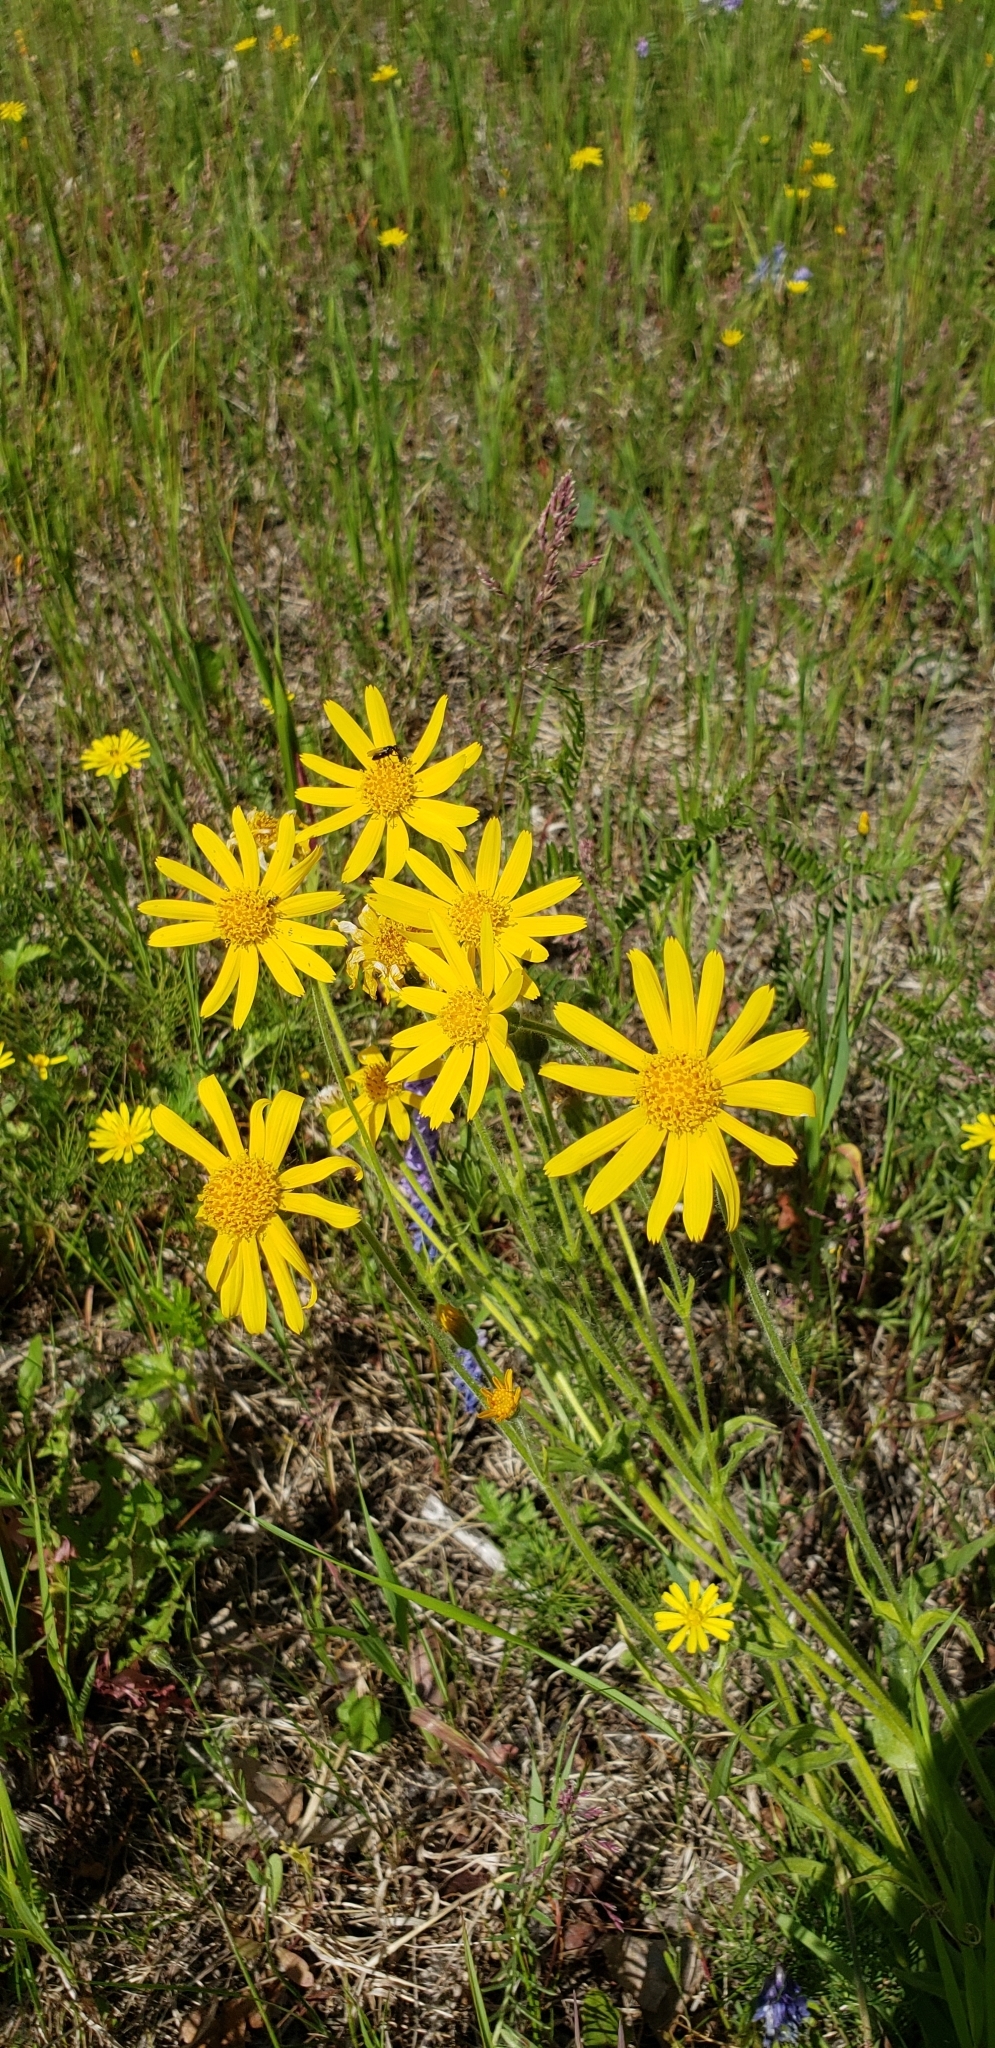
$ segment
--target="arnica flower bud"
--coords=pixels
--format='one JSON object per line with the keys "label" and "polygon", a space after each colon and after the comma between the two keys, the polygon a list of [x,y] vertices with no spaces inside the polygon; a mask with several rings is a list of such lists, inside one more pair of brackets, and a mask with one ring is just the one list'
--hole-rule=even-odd
{"label": "arnica flower bud", "polygon": [[478,1345],[477,1333],[463,1311],[456,1304],[444,1303],[438,1306],[436,1313],[439,1324],[461,1349],[472,1349]]}

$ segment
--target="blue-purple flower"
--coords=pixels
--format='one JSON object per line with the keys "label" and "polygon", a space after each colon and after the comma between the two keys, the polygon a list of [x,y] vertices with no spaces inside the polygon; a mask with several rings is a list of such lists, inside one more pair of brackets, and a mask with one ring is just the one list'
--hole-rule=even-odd
{"label": "blue-purple flower", "polygon": [[[434,1190],[430,1164],[438,1158],[440,1134],[418,1110],[411,1110],[411,1136],[402,1156],[402,1190],[411,1208],[429,1232],[436,1232],[436,1222],[423,1197],[433,1198]],[[430,1263],[439,1256],[438,1250],[421,1228],[408,1218],[405,1225],[415,1254],[427,1251]],[[432,1084],[427,1080],[408,1083],[409,1094],[424,1095]]]}
{"label": "blue-purple flower", "polygon": [[788,1977],[783,1966],[779,1964],[763,1986],[758,2005],[753,2015],[754,2024],[760,2026],[764,2041],[769,2044],[797,2042],[800,2029],[809,2017],[808,2002],[800,1986]]}
{"label": "blue-purple flower", "polygon": [[782,242],[777,242],[769,253],[760,259],[749,281],[750,287],[756,287],[765,282],[777,283],[782,276],[786,260],[786,248]]}
{"label": "blue-purple flower", "polygon": [[642,36],[636,40],[635,46],[637,57],[644,59],[648,57],[650,48],[648,37]]}

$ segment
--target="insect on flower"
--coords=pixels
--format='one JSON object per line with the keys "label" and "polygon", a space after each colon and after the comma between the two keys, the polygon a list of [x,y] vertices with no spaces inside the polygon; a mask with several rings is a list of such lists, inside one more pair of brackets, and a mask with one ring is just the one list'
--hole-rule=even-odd
{"label": "insect on flower", "polygon": [[546,1174],[562,1178],[613,1152],[616,1157],[600,1169],[588,1189],[584,1208],[593,1213],[615,1201],[647,1171],[663,1148],[663,1166],[646,1225],[648,1239],[658,1241],[682,1196],[685,1234],[694,1242],[703,1238],[712,1213],[714,1182],[721,1192],[727,1227],[735,1230],[740,1212],[740,1192],[725,1141],[731,1136],[770,1165],[792,1166],[797,1155],[785,1142],[754,1129],[729,1112],[740,1107],[791,1115],[815,1115],[815,1098],[810,1088],[794,1082],[755,1078],[791,1059],[809,1040],[805,1029],[782,1031],[752,1043],[773,1008],[775,990],[767,985],[755,990],[713,1051],[709,1050],[724,990],[724,964],[717,950],[706,955],[696,1004],[689,962],[680,942],[669,937],[664,947],[667,998],[651,960],[639,949],[629,953],[635,992],[655,1048],[651,1054],[590,1013],[566,1002],[555,1006],[556,1021],[579,1043],[623,1062],[625,1069],[550,1062],[541,1069],[543,1076],[563,1086],[631,1103],[622,1115],[573,1142],[546,1164]]}
{"label": "insect on flower", "polygon": [[227,951],[215,982],[201,1006],[201,1016],[214,1016],[238,985],[232,1023],[240,1029],[250,1013],[257,989],[260,960],[287,994],[300,998],[304,992],[300,973],[330,984],[335,972],[314,948],[320,946],[344,947],[346,941],[339,931],[315,931],[302,920],[336,908],[344,901],[339,891],[298,892],[320,857],[320,847],[292,865],[296,839],[295,817],[289,812],[280,821],[275,851],[263,875],[256,839],[240,807],[235,809],[231,818],[239,860],[210,828],[200,823],[193,825],[193,839],[220,877],[220,883],[206,879],[184,863],[160,857],[155,863],[161,874],[208,900],[199,904],[184,898],[149,900],[138,905],[141,913],[174,921],[149,935],[150,947],[168,947],[223,942]]}
{"label": "insect on flower", "polygon": [[310,1286],[309,1308],[318,1294],[308,1263],[282,1219],[281,1211],[316,1217],[337,1229],[352,1228],[359,1220],[359,1209],[311,1192],[315,1184],[341,1171],[360,1172],[349,1160],[328,1157],[280,1170],[303,1108],[303,1097],[281,1089],[271,1102],[255,1101],[250,1112],[248,1150],[244,1145],[230,1105],[216,1077],[200,1081],[197,1097],[215,1124],[225,1149],[221,1150],[166,1105],[157,1105],[151,1114],[157,1136],[197,1161],[209,1173],[197,1216],[217,1233],[206,1270],[207,1285],[219,1293],[222,1315],[240,1318],[248,1334],[260,1334],[266,1327],[267,1307],[260,1254],[265,1257],[289,1330],[301,1332],[305,1315],[292,1276],[298,1272]]}
{"label": "insect on flower", "polygon": [[474,742],[433,766],[428,764],[441,735],[448,699],[440,696],[420,740],[409,756],[401,752],[382,693],[371,685],[364,693],[369,735],[336,700],[326,700],[324,710],[336,732],[358,761],[358,767],[337,764],[308,753],[301,755],[303,765],[332,784],[334,788],[302,787],[296,793],[303,802],[338,813],[308,828],[312,838],[366,820],[341,875],[346,883],[356,880],[370,866],[386,833],[385,878],[397,876],[409,856],[409,827],[459,853],[466,849],[462,827],[477,820],[476,808],[438,800],[480,756],[481,744]]}
{"label": "insect on flower", "polygon": [[660,1633],[671,1635],[669,1649],[674,1652],[686,1645],[692,1655],[708,1651],[711,1637],[718,1642],[727,1642],[732,1632],[733,1603],[718,1600],[718,1587],[713,1583],[703,1588],[697,1578],[691,1578],[686,1595],[677,1582],[672,1582],[662,1599],[661,1609],[654,1616],[654,1625]]}
{"label": "insect on flower", "polygon": [[127,728],[123,728],[119,733],[106,735],[92,742],[80,757],[81,765],[86,771],[117,780],[133,770],[139,770],[151,752],[150,744]]}
{"label": "insect on flower", "polygon": [[152,1115],[146,1107],[140,1106],[132,1111],[123,1100],[118,1109],[108,1108],[102,1112],[89,1134],[89,1146],[96,1151],[100,1163],[129,1163],[143,1153],[145,1145],[153,1135]]}

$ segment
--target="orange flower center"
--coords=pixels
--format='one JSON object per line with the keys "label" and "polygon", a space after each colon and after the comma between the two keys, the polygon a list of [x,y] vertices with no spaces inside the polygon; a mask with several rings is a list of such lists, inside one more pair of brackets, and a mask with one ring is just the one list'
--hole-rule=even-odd
{"label": "orange flower center", "polygon": [[389,819],[400,816],[414,801],[416,794],[416,774],[407,761],[394,753],[379,760],[372,760],[363,776],[362,795],[371,812]]}
{"label": "orange flower center", "polygon": [[651,1125],[661,1131],[687,1135],[701,1128],[713,1119],[721,1105],[721,1088],[704,1055],[678,1052],[656,1054],[639,1079],[637,1099]]}
{"label": "orange flower center", "polygon": [[476,1045],[486,1039],[491,1023],[491,1006],[488,998],[477,990],[456,992],[440,1011],[438,1021],[454,1046]]}
{"label": "orange flower center", "polygon": [[376,1103],[384,1103],[388,1101],[394,1087],[389,1078],[389,1066],[387,1060],[381,1059],[364,1065],[362,1072],[362,1087],[370,1101]]}
{"label": "orange flower center", "polygon": [[473,893],[464,896],[450,908],[450,922],[453,933],[460,945],[479,946],[482,919],[486,915],[490,917],[494,937],[498,937],[509,924],[509,907],[506,902],[485,894]]}
{"label": "orange flower center", "polygon": [[231,892],[223,902],[219,903],[217,913],[221,934],[228,945],[247,947],[258,947],[271,937],[276,927],[277,915],[275,899],[259,890],[240,890]]}
{"label": "orange flower center", "polygon": [[247,1157],[230,1162],[210,1176],[202,1197],[199,1213],[201,1219],[214,1229],[240,1240],[258,1237],[277,1213],[280,1196],[280,1178],[277,1169],[263,1159]]}

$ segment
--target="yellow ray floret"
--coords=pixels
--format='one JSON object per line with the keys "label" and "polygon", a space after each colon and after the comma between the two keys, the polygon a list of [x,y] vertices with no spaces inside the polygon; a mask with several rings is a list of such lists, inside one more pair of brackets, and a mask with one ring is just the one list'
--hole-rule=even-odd
{"label": "yellow ray floret", "polygon": [[675,1651],[686,1645],[692,1654],[707,1652],[712,1637],[719,1642],[727,1642],[732,1632],[733,1603],[719,1601],[717,1585],[711,1584],[703,1588],[698,1580],[692,1578],[686,1595],[677,1582],[673,1582],[662,1597],[662,1606],[654,1618],[657,1631],[672,1635],[668,1648]]}
{"label": "yellow ray floret", "polygon": [[550,1063],[541,1068],[545,1077],[566,1086],[632,1104],[621,1115],[571,1144],[547,1163],[546,1172],[554,1177],[571,1174],[612,1151],[616,1156],[596,1174],[584,1199],[590,1213],[611,1203],[638,1180],[665,1147],[661,1176],[647,1221],[647,1237],[659,1240],[678,1201],[683,1198],[684,1231],[692,1241],[703,1239],[711,1216],[714,1183],[720,1188],[728,1229],[736,1228],[740,1211],[740,1192],[725,1140],[730,1137],[747,1146],[770,1166],[793,1166],[797,1153],[783,1141],[753,1129],[729,1111],[744,1108],[789,1115],[815,1115],[812,1089],[796,1083],[755,1078],[789,1060],[808,1042],[806,1030],[781,1031],[751,1044],[771,1012],[776,991],[767,985],[755,991],[713,1051],[709,1050],[724,991],[724,964],[718,951],[706,956],[696,1003],[689,961],[679,941],[669,937],[664,948],[667,996],[649,957],[637,949],[629,953],[635,991],[655,1049],[649,1053],[591,1014],[571,1004],[557,1004],[554,1015],[561,1026],[582,1044],[623,1062],[625,1069]]}
{"label": "yellow ray floret", "polygon": [[8,1068],[15,1063],[15,1055],[5,1046],[4,1041],[0,1038],[0,1070]]}
{"label": "yellow ray floret", "polygon": [[393,1131],[400,1142],[407,1142],[410,1136],[410,1107],[418,1103],[419,1097],[397,1079],[394,1068],[383,1052],[371,1049],[360,1054],[360,1068],[346,1077],[352,1093],[352,1103],[328,1111],[325,1118],[330,1146],[336,1148],[348,1142],[361,1126],[373,1144],[378,1141],[388,1117]]}
{"label": "yellow ray floret", "polygon": [[133,1159],[142,1155],[145,1145],[153,1135],[153,1126],[150,1111],[141,1105],[132,1112],[123,1100],[118,1110],[107,1108],[99,1116],[89,1135],[89,1144],[96,1152],[100,1163],[132,1163]]}
{"label": "yellow ray floret", "polygon": [[300,896],[301,886],[320,857],[320,847],[293,865],[296,836],[295,819],[289,812],[280,821],[274,852],[263,875],[255,836],[240,807],[231,814],[239,860],[206,825],[194,824],[194,841],[221,878],[220,884],[206,879],[183,863],[159,857],[155,865],[167,878],[209,900],[199,904],[184,898],[151,900],[138,905],[141,913],[175,921],[149,935],[152,948],[224,942],[226,950],[220,971],[200,1010],[203,1017],[215,1015],[238,984],[233,1023],[240,1029],[252,1009],[261,959],[280,987],[295,998],[304,995],[301,974],[329,984],[335,979],[333,969],[313,948],[346,945],[339,931],[315,931],[302,920],[337,908],[343,901],[340,891],[314,891]]}
{"label": "yellow ray floret", "polygon": [[260,1254],[266,1258],[288,1329],[301,1332],[305,1317],[292,1276],[298,1272],[310,1286],[309,1308],[317,1297],[310,1267],[280,1215],[280,1211],[314,1216],[341,1230],[359,1222],[359,1209],[311,1192],[315,1184],[342,1170],[359,1171],[347,1160],[326,1157],[281,1171],[284,1155],[295,1133],[304,1098],[281,1089],[271,1103],[256,1100],[250,1111],[248,1148],[244,1145],[230,1105],[216,1077],[201,1080],[197,1096],[221,1135],[223,1151],[163,1104],[152,1110],[152,1124],[158,1136],[204,1166],[208,1174],[197,1217],[217,1232],[205,1273],[209,1286],[219,1293],[222,1314],[230,1319],[239,1316],[248,1334],[260,1334],[266,1327],[267,1306]]}
{"label": "yellow ray floret", "polygon": [[989,1146],[989,1159],[995,1162],[995,1119],[988,1113],[981,1113],[974,1121],[962,1124],[961,1129],[967,1135],[960,1149],[964,1152],[985,1145]]}
{"label": "yellow ray floret", "polygon": [[446,925],[439,921],[433,934],[438,953],[413,941],[409,948],[414,965],[435,984],[432,988],[403,987],[398,999],[426,1013],[425,1021],[395,1034],[393,1044],[401,1053],[392,1070],[397,1081],[422,1077],[441,1061],[441,1069],[421,1107],[432,1128],[451,1120],[456,1096],[470,1075],[468,1119],[478,1112],[489,1081],[492,1060],[505,1082],[517,1092],[523,1088],[523,1078],[508,1039],[507,1011],[520,995],[524,976],[519,969],[497,981],[495,950],[489,918],[485,917],[480,930],[480,986],[467,957]]}
{"label": "yellow ray floret", "polygon": [[[451,879],[436,863],[414,850],[408,854],[408,865],[423,885],[423,892],[396,881],[377,881],[373,893],[374,906],[412,931],[427,932],[440,917],[473,961],[478,955],[482,920],[488,916],[493,936],[497,977],[501,979],[517,970],[523,962],[540,962],[549,958],[544,939],[584,930],[586,919],[572,914],[546,915],[550,908],[581,887],[579,876],[565,877],[520,895],[531,862],[532,835],[521,832],[502,868],[502,831],[499,819],[491,818],[483,829],[474,873],[456,853],[450,852]],[[521,993],[530,999],[539,993],[535,983],[528,977]]]}
{"label": "yellow ray floret", "polygon": [[312,837],[366,820],[341,874],[345,882],[354,881],[369,868],[386,833],[386,877],[396,876],[409,853],[409,828],[459,853],[466,848],[462,827],[477,820],[476,808],[438,800],[481,755],[480,743],[473,743],[431,767],[427,765],[441,735],[448,699],[439,698],[424,733],[409,756],[400,751],[382,693],[371,686],[364,693],[369,734],[334,699],[325,702],[324,710],[340,739],[360,763],[358,767],[336,764],[305,752],[301,757],[304,766],[336,786],[331,789],[301,787],[297,797],[312,806],[333,809],[337,814],[309,828]]}

